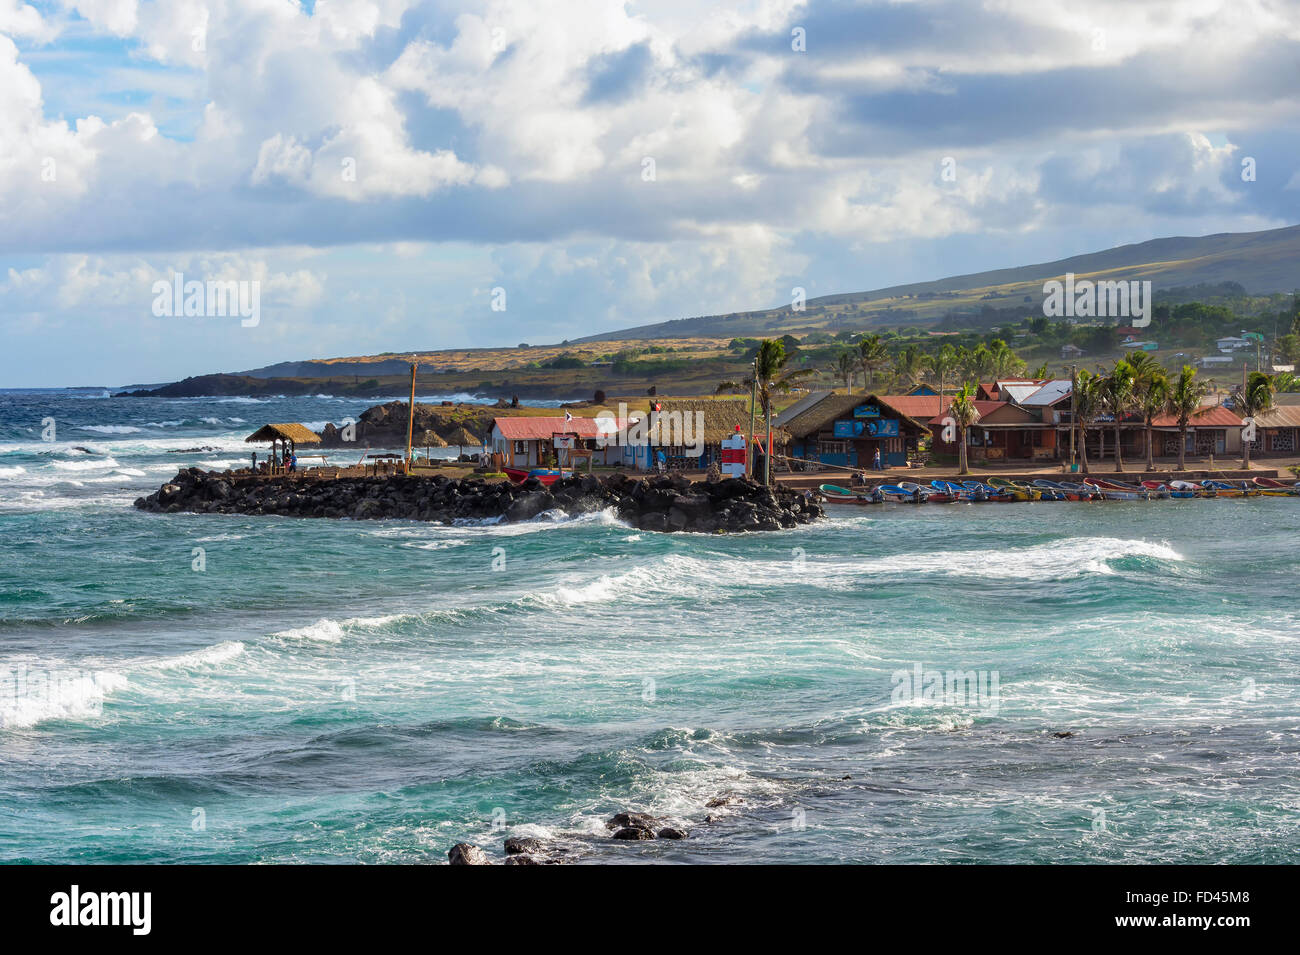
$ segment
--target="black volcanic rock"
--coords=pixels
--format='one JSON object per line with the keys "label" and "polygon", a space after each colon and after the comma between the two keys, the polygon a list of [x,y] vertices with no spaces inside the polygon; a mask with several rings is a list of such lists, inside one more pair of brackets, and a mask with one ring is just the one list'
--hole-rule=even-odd
{"label": "black volcanic rock", "polygon": [[364,520],[397,519],[445,523],[491,520],[510,522],[527,521],[558,507],[571,516],[613,508],[622,520],[646,531],[710,533],[791,528],[823,517],[823,508],[794,491],[780,486],[770,489],[745,480],[730,479],[715,485],[693,484],[677,477],[636,480],[621,474],[602,479],[589,475],[565,477],[546,488],[534,478],[517,485],[466,478],[391,476],[312,480],[297,476],[266,477],[210,472],[192,468],[181,471],[155,493],[135,500],[137,509],[160,513],[228,513]]}

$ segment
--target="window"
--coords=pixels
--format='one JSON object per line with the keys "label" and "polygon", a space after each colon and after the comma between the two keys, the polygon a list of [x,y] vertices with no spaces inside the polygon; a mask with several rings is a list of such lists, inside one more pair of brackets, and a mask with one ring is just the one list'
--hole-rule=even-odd
{"label": "window", "polygon": [[514,453],[517,455],[526,455],[528,452],[528,442],[524,441],[514,441]]}
{"label": "window", "polygon": [[819,453],[825,455],[841,455],[847,453],[847,442],[840,440],[821,440],[819,443]]}

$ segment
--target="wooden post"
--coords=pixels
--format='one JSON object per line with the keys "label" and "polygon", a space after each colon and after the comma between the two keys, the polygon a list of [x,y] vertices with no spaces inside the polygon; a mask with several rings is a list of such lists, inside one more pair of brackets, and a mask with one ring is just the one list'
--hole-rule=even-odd
{"label": "wooden post", "polygon": [[753,478],[753,450],[755,434],[755,424],[758,380],[758,363],[756,355],[751,381],[752,385],[751,392],[751,422],[748,445],[746,451],[746,474]]}
{"label": "wooden post", "polygon": [[414,415],[414,403],[416,376],[418,363],[412,362],[411,369],[410,402],[408,408],[408,433],[406,451],[406,473],[409,474],[411,470]]}

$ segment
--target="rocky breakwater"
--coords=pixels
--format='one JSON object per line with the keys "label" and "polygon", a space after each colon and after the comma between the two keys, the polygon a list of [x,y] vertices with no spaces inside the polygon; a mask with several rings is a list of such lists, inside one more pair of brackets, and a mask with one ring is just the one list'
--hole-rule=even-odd
{"label": "rocky breakwater", "polygon": [[621,519],[642,530],[665,532],[740,532],[792,528],[824,516],[821,506],[786,487],[769,488],[744,479],[692,483],[678,474],[638,479],[622,474],[601,478],[591,475],[568,476],[545,488],[535,477],[519,485],[470,478],[426,477],[356,478],[317,481],[286,477],[269,479],[239,478],[193,468],[182,471],[155,493],[135,501],[136,508],[152,512],[230,513],[300,517],[370,519],[402,519],[446,523],[499,519],[506,522],[530,521],[549,512],[571,516],[613,509]]}

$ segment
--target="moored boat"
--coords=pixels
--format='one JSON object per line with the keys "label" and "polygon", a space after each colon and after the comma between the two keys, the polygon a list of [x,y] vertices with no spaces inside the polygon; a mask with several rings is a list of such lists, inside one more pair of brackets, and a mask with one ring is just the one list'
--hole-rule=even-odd
{"label": "moored boat", "polygon": [[858,492],[831,484],[821,484],[818,489],[824,498],[831,503],[839,503],[864,505],[876,502],[869,497],[866,492]]}
{"label": "moored boat", "polygon": [[1271,478],[1255,477],[1252,482],[1265,494],[1271,496],[1295,496],[1300,495],[1300,483],[1288,484]]}
{"label": "moored boat", "polygon": [[535,477],[545,486],[549,486],[561,477],[563,472],[555,469],[539,468],[525,469],[506,467],[502,470],[513,483],[522,483],[529,478]]}
{"label": "moored boat", "polygon": [[1106,500],[1133,501],[1149,499],[1150,495],[1147,489],[1091,477],[1084,478],[1084,483],[1097,489]]}

